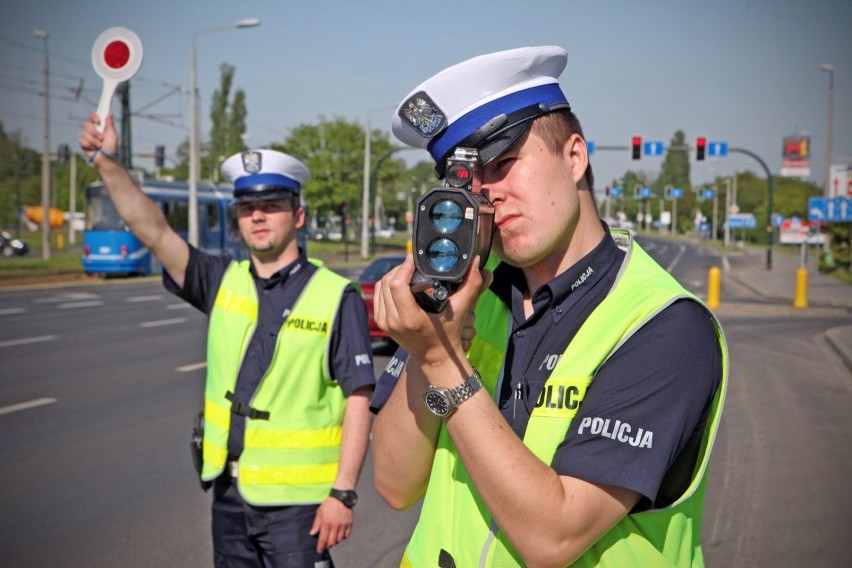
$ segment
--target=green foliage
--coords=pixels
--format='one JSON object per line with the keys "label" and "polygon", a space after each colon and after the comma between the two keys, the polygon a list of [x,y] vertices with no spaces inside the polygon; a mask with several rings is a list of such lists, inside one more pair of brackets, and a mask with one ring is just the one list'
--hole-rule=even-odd
{"label": "green foliage", "polygon": [[236,89],[232,101],[231,96],[236,68],[224,62],[220,67],[220,87],[214,92],[211,102],[210,118],[212,123],[209,142],[206,148],[206,155],[202,160],[202,178],[215,178],[214,171],[219,168],[221,161],[230,156],[245,149],[242,138],[246,130],[246,120],[247,114],[245,92],[241,89]]}
{"label": "green foliage", "polygon": [[683,189],[685,193],[691,187],[690,178],[690,170],[689,155],[688,151],[683,150],[687,145],[683,131],[677,130],[670,142],[670,148],[662,162],[660,174],[653,184],[653,187],[658,195],[663,195],[664,188],[668,185]]}
{"label": "green foliage", "polygon": [[[292,129],[286,140],[280,144],[272,144],[272,148],[289,154],[303,161],[311,171],[311,179],[303,188],[303,193],[311,213],[323,218],[337,214],[343,201],[348,201],[351,219],[360,219],[363,190],[364,149],[365,135],[364,129],[358,124],[339,117],[330,120],[321,116],[318,124],[302,124]],[[403,163],[393,159],[385,159],[379,169],[375,186],[382,194],[384,202],[394,200],[394,192],[400,184],[399,178],[404,169]],[[386,134],[375,129],[371,134],[371,172],[378,160],[392,148]],[[372,204],[368,204],[368,209],[372,214]]]}
{"label": "green foliage", "polygon": [[[7,134],[0,122],[0,227],[13,228],[16,224],[16,209],[19,198],[21,207],[41,205],[41,152],[36,151],[22,146],[20,133]],[[70,183],[70,164],[60,166],[53,161],[50,170],[51,201],[49,205],[66,211],[69,207]],[[97,179],[97,174],[72,147],[72,158],[77,159],[76,168],[76,210],[83,211],[85,186]]]}

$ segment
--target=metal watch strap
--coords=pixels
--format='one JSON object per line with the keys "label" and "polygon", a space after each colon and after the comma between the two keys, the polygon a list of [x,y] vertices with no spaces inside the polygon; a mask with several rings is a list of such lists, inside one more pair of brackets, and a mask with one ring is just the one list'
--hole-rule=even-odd
{"label": "metal watch strap", "polygon": [[455,408],[468,399],[482,387],[482,383],[481,376],[478,370],[474,367],[471,376],[462,384],[454,388],[449,390],[449,395]]}

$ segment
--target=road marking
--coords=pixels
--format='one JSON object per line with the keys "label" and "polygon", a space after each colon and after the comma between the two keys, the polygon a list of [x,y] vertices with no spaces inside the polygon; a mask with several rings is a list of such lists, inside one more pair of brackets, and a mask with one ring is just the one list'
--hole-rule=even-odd
{"label": "road marking", "polygon": [[163,295],[151,295],[147,296],[129,297],[125,300],[130,303],[135,303],[155,301],[162,299]]}
{"label": "road marking", "polygon": [[82,292],[77,293],[61,293],[51,297],[41,298],[33,300],[33,304],[46,304],[66,302],[72,300],[80,301],[83,300],[90,300],[99,298],[98,294]]}
{"label": "road marking", "polygon": [[671,273],[676,264],[677,264],[687,248],[683,245],[679,245],[679,251],[675,258],[669,265],[666,269],[667,272]]}
{"label": "road marking", "polygon": [[92,300],[90,301],[69,302],[67,303],[57,304],[57,309],[74,309],[90,307],[99,306],[103,305],[103,302],[99,300]]}
{"label": "road marking", "polygon": [[140,324],[141,327],[146,328],[173,325],[186,322],[186,318],[175,318],[171,319],[145,322]]}
{"label": "road marking", "polygon": [[30,401],[2,407],[0,407],[0,415],[11,413],[57,402],[57,398],[41,398],[39,399],[35,399]]}
{"label": "road marking", "polygon": [[199,363],[183,366],[176,369],[179,372],[189,372],[204,368],[207,366],[206,362]]}
{"label": "road marking", "polygon": [[21,345],[50,341],[57,339],[57,335],[46,335],[44,336],[38,336],[13,340],[9,340],[0,342],[0,347],[5,347]]}
{"label": "road marking", "polygon": [[0,310],[0,315],[10,315],[15,314],[22,313],[26,311],[25,308],[6,308],[8,309],[4,309]]}
{"label": "road marking", "polygon": [[182,303],[170,304],[165,307],[168,310],[185,309],[193,307],[189,304],[184,302],[180,302]]}

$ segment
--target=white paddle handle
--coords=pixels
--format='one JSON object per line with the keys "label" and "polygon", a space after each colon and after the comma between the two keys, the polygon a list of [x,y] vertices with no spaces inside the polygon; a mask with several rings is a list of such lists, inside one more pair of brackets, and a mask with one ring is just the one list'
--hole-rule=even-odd
{"label": "white paddle handle", "polygon": [[103,83],[103,87],[101,97],[97,109],[97,113],[100,119],[100,122],[97,127],[97,130],[102,133],[105,128],[106,118],[110,110],[112,98],[119,82],[113,79],[108,78],[104,78]]}

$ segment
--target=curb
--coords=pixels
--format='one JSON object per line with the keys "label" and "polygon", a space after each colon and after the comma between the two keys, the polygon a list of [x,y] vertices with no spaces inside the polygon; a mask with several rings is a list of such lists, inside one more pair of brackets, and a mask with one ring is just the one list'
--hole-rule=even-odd
{"label": "curb", "polygon": [[842,339],[852,336],[852,325],[832,328],[825,331],[825,336],[829,344],[845,364],[848,370],[852,373],[852,348],[850,348],[849,342]]}

